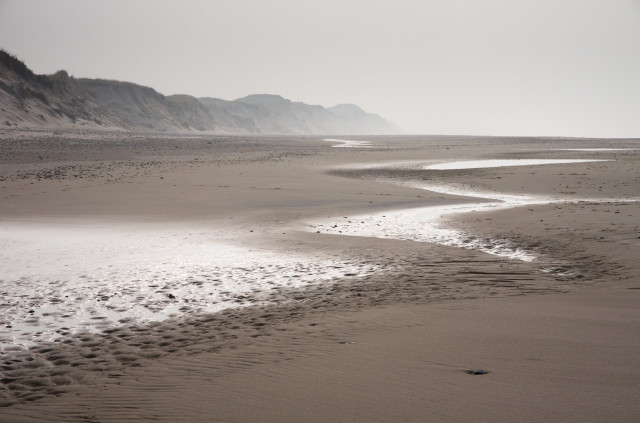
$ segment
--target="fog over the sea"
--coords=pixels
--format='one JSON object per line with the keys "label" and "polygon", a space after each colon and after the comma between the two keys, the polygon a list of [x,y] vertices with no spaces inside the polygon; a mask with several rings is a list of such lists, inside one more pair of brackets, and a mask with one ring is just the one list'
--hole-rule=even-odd
{"label": "fog over the sea", "polygon": [[331,106],[340,103],[354,103],[399,124],[407,133],[624,137],[640,137],[640,0],[332,0],[316,1],[284,0],[185,0],[88,1],[76,0],[0,0],[0,46],[24,61],[37,73],[52,73],[63,68],[75,77],[95,77],[129,81],[152,87],[164,94],[185,94],[233,99],[254,93],[279,94],[294,101]]}

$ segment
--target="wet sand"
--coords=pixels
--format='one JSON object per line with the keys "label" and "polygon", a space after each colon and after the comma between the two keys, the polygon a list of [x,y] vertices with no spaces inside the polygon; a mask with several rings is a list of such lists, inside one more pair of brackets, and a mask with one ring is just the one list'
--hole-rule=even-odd
{"label": "wet sand", "polygon": [[[640,418],[639,301],[640,211],[640,163],[639,140],[605,140],[426,137],[350,137],[352,147],[318,138],[248,138],[107,133],[4,131],[0,159],[0,224],[82,228],[159,227],[177,234],[186,226],[199,229],[196,245],[229,245],[228,250],[197,264],[211,272],[225,265],[235,273],[212,279],[238,280],[250,286],[246,292],[214,298],[225,309],[213,314],[193,303],[213,281],[176,273],[174,281],[196,280],[189,292],[168,284],[150,290],[145,299],[177,312],[172,316],[139,320],[113,319],[84,333],[81,327],[64,329],[50,342],[37,341],[28,349],[6,347],[1,359],[0,422],[78,421],[362,421],[635,421]],[[409,240],[345,235],[356,230],[362,216],[378,216],[431,206],[476,203],[478,199],[422,189],[426,184],[505,194],[552,196],[557,202],[447,216],[441,223],[475,240],[465,247]],[[454,160],[484,159],[582,159],[607,161],[483,169],[429,170],[423,166]],[[531,253],[536,259],[524,261],[487,253],[473,246],[507,244]],[[318,229],[317,221],[338,222],[346,233]],[[39,303],[31,297],[2,305],[3,316],[20,301],[30,301],[36,315]],[[245,252],[273,260],[250,267]],[[141,265],[136,271],[143,282],[152,271]],[[250,285],[266,272],[273,276],[262,285]],[[1,288],[9,293],[13,286],[5,272]],[[176,258],[186,243],[172,239]]]}

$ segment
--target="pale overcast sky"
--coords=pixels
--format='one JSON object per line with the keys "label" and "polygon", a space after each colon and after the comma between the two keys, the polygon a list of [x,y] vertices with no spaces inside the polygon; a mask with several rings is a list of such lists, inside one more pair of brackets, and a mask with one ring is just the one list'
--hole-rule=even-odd
{"label": "pale overcast sky", "polygon": [[0,47],[19,57],[37,73],[52,73],[63,68],[75,77],[96,77],[129,81],[149,86],[162,93],[217,97],[230,100],[254,93],[276,93],[295,101],[326,106],[352,102],[399,124],[407,133],[632,137],[640,137],[640,0],[213,0],[209,1],[123,0],[0,0]]}

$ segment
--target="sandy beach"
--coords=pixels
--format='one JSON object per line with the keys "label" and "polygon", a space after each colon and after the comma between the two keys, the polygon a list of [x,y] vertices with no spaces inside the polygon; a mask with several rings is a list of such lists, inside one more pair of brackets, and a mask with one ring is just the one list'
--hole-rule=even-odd
{"label": "sandy beach", "polygon": [[[632,422],[640,420],[640,139],[397,136],[379,137],[254,137],[152,134],[105,131],[0,130],[0,422],[303,422],[426,422],[495,421]],[[509,161],[484,163],[493,167],[454,168],[452,161]]]}

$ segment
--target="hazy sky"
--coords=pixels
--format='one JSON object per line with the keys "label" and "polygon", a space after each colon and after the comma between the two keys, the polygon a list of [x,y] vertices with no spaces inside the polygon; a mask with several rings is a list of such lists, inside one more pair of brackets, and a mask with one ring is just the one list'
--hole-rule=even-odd
{"label": "hazy sky", "polygon": [[17,56],[37,73],[52,73],[63,68],[75,77],[96,77],[129,81],[149,86],[166,95],[177,93],[233,99],[256,93],[278,94],[295,101],[326,106],[352,102],[399,124],[407,133],[594,136],[640,136],[640,0],[213,0],[207,1],[121,0],[0,0],[0,46]]}

